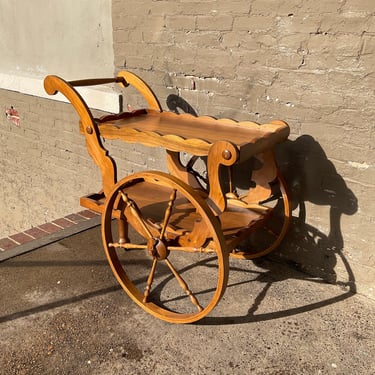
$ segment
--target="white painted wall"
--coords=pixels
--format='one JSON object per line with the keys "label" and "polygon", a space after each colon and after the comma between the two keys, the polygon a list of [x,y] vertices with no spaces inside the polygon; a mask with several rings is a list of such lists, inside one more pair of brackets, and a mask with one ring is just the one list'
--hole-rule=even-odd
{"label": "white painted wall", "polygon": [[35,0],[31,1],[17,0],[0,0],[0,49],[1,53],[0,66],[0,73],[9,75],[30,76],[36,78],[42,78],[48,74],[56,74],[70,80],[86,77],[112,76],[114,70],[113,63],[114,59],[113,52],[112,29],[111,0]]}
{"label": "white painted wall", "polygon": [[[1,52],[0,67],[0,88],[25,94],[62,101],[67,101],[61,94],[51,97],[44,92],[43,80],[46,75],[51,74],[57,75],[67,80],[86,78],[112,77],[114,72],[114,60],[112,30],[111,0],[35,0],[26,2],[22,0],[0,0],[0,48]],[[119,107],[118,95],[112,89],[100,88],[84,88],[80,89],[90,107],[112,112],[118,111]]]}

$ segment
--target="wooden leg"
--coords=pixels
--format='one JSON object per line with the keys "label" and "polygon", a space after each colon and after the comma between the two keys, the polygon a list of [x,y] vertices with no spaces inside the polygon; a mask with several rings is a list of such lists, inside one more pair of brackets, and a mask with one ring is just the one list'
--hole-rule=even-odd
{"label": "wooden leg", "polygon": [[118,218],[120,219],[117,219],[118,225],[118,242],[119,244],[123,244],[129,241],[128,236],[127,238],[128,225],[126,219],[122,218]]}

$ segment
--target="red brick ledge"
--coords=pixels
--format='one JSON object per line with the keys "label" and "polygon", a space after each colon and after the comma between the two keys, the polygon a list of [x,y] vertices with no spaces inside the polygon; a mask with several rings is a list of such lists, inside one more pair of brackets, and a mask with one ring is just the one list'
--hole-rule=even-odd
{"label": "red brick ledge", "polygon": [[71,214],[48,223],[45,223],[19,233],[14,234],[4,238],[0,239],[0,252],[12,249],[21,245],[23,245],[35,240],[43,239],[45,237],[63,230],[88,221],[92,219],[96,218],[101,215],[97,213],[90,210],[85,210],[75,214]]}

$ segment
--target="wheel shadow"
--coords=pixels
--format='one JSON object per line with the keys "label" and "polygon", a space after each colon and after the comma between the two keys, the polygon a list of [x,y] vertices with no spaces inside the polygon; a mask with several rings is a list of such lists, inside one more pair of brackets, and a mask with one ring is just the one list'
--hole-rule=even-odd
{"label": "wheel shadow", "polygon": [[[195,324],[237,324],[281,318],[309,311],[333,304],[351,297],[356,291],[355,276],[344,253],[344,238],[341,227],[341,219],[343,215],[354,215],[358,209],[357,199],[344,180],[338,173],[334,165],[328,158],[320,144],[311,135],[303,135],[294,140],[288,140],[276,147],[276,157],[281,173],[286,181],[291,196],[293,216],[290,230],[283,243],[275,252],[264,259],[253,260],[255,264],[269,265],[269,270],[261,273],[256,278],[252,278],[249,282],[256,281],[264,283],[263,289],[249,306],[248,313],[244,316],[220,317],[207,317]],[[262,314],[257,314],[258,309],[264,302],[271,287],[276,283],[281,282],[290,278],[295,278],[312,281],[318,283],[331,283],[342,287],[343,293],[331,298],[313,303],[280,311]],[[233,173],[235,187],[240,190],[247,190],[251,182],[244,171],[251,169],[253,160],[237,166]],[[329,222],[326,234],[306,221],[313,215],[310,211],[315,206],[324,206],[328,208],[327,218],[315,218],[315,221]],[[166,101],[169,109],[178,113],[182,111],[196,115],[196,111],[182,98],[178,97]],[[335,269],[339,261],[345,270],[346,276],[346,281],[339,281]],[[287,264],[293,272],[279,272],[279,264]],[[231,284],[226,290],[230,293]],[[318,214],[326,211],[320,209]]]}
{"label": "wheel shadow", "polygon": [[[344,241],[341,229],[341,215],[354,215],[357,211],[357,199],[327,157],[319,144],[312,136],[304,135],[295,140],[286,142],[278,147],[276,152],[281,171],[291,191],[293,214],[293,221],[291,229],[283,244],[275,255],[267,258],[252,261],[266,270],[254,276],[254,271],[247,271],[240,268],[231,268],[231,272],[249,272],[249,278],[241,283],[259,282],[263,284],[262,289],[252,301],[243,301],[249,304],[246,315],[237,316],[209,316],[194,324],[203,325],[241,324],[276,319],[303,313],[331,305],[349,298],[356,292],[355,276],[344,254]],[[313,282],[320,284],[328,282],[341,286],[344,291],[340,294],[327,299],[282,310],[263,313],[258,313],[262,304],[266,303],[266,299],[272,286],[291,278]],[[34,307],[20,312],[1,317],[0,322],[8,321],[101,295],[119,291],[121,286],[110,285],[105,288]],[[329,222],[328,235],[306,222],[310,203],[313,205],[329,207]],[[347,282],[338,281],[335,269],[339,259],[344,266],[347,274]],[[238,180],[237,185],[242,188],[248,181]],[[239,284],[228,284],[227,293],[231,293],[231,288]],[[291,268],[280,270],[285,263]],[[182,109],[182,104],[178,103],[178,107]]]}
{"label": "wheel shadow", "polygon": [[[289,248],[287,253],[293,255],[294,261],[301,270],[323,278],[332,283],[337,283],[337,277],[335,269],[339,258],[345,266],[351,291],[356,293],[355,278],[344,253],[344,239],[341,227],[341,219],[343,215],[354,215],[358,209],[357,199],[344,180],[337,172],[333,164],[327,157],[319,143],[312,137],[308,135],[302,135],[294,141],[287,141],[277,149],[277,156],[282,173],[286,180],[291,192],[293,216],[293,224],[287,239]],[[321,221],[322,217],[316,217],[325,211],[321,210],[315,214],[310,213],[314,206],[322,206],[327,207],[328,214],[323,223],[328,221],[327,231],[326,235],[306,221],[308,216],[314,216],[314,221]]]}
{"label": "wheel shadow", "polygon": [[[276,261],[270,256],[253,260],[252,261],[255,265],[263,269],[254,278],[254,271],[250,271],[249,277],[247,280],[237,283],[229,283],[225,292],[231,294],[231,289],[241,284],[246,284],[257,283],[263,284],[261,290],[253,300],[244,300],[244,304],[249,303],[246,315],[219,316],[215,316],[215,309],[211,315],[204,318],[195,324],[202,325],[214,325],[243,324],[270,320],[284,318],[304,313],[337,303],[352,297],[356,291],[354,275],[348,263],[342,253],[336,254],[342,261],[345,266],[348,278],[347,282],[336,282],[335,284],[341,287],[337,289],[337,295],[326,299],[306,304],[304,303],[299,306],[265,313],[260,312],[263,305],[267,305],[267,300],[270,289],[278,283],[282,283],[290,279],[305,281],[311,288],[311,284],[328,284],[328,281],[308,274],[302,271],[300,266],[294,262],[284,262]],[[229,272],[247,272],[241,268],[231,267]],[[309,232],[313,229],[310,227]]]}
{"label": "wheel shadow", "polygon": [[[319,143],[310,136],[304,135],[293,141],[288,141],[278,147],[277,156],[281,171],[290,189],[292,203],[293,217],[291,227],[289,232],[280,248],[266,258],[273,262],[267,262],[263,259],[254,260],[254,263],[262,266],[269,265],[269,270],[261,274],[254,280],[264,283],[264,287],[249,307],[248,312],[245,316],[219,317],[207,317],[199,324],[239,324],[280,318],[306,312],[339,302],[351,297],[356,291],[355,276],[344,253],[344,241],[341,226],[341,215],[352,215],[356,213],[358,208],[356,197],[346,184],[344,180],[337,172],[333,164],[329,161]],[[328,299],[305,305],[284,310],[261,314],[256,313],[265,300],[270,289],[275,283],[284,281],[290,278],[296,278],[321,283],[330,283],[340,286],[343,293]],[[329,207],[328,220],[329,220],[328,235],[306,222],[309,213],[308,208],[310,204]],[[339,281],[335,270],[338,260],[344,266],[346,275],[346,281]],[[279,263],[289,265],[292,270],[299,272],[277,272]],[[240,186],[244,187],[243,181],[236,181]]]}

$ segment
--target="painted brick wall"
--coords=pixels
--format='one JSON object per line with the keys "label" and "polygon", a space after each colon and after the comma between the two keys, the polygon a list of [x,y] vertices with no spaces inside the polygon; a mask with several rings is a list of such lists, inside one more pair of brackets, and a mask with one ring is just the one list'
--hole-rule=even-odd
{"label": "painted brick wall", "polygon": [[[0,173],[1,177],[0,190],[0,238],[4,237],[82,210],[79,204],[79,197],[101,190],[101,175],[87,153],[84,137],[79,133],[78,118],[72,107],[68,104],[0,89],[0,104],[4,111],[0,119]],[[160,162],[165,150],[157,149],[151,154],[148,149],[140,145],[125,145],[118,142],[107,141],[105,145],[118,163],[119,177],[145,168],[160,169]],[[19,112],[19,127],[5,117],[5,109],[12,106]]]}
{"label": "painted brick wall", "polygon": [[1,237],[55,219],[60,215],[65,215],[79,210],[78,195],[74,195],[74,190],[82,191],[90,180],[90,174],[95,173],[86,154],[84,142],[79,135],[77,127],[77,117],[68,105],[35,97],[4,90],[0,90],[0,102],[2,108],[12,106],[18,111],[20,119],[20,127],[16,126],[2,114],[0,122],[1,156],[0,162],[2,181],[7,183],[1,183]]}
{"label": "painted brick wall", "polygon": [[375,89],[375,6],[373,0],[311,1],[256,0],[212,1],[145,1],[113,0],[113,17],[115,69],[129,69],[144,77],[155,90],[165,109],[173,109],[174,102],[197,113],[242,120],[247,119],[263,123],[278,118],[288,122],[292,131],[290,141],[278,148],[278,159],[293,192],[294,227],[279,256],[310,273],[341,283],[346,287],[374,297],[375,259],[373,234],[375,203],[374,141]]}
{"label": "painted brick wall", "polygon": [[[375,260],[373,235],[375,196],[374,162],[375,8],[372,0],[315,1],[283,0],[184,1],[112,0],[112,16],[115,65],[117,70],[126,68],[142,76],[153,88],[165,109],[184,111],[265,123],[277,118],[288,122],[292,131],[289,141],[277,149],[278,160],[292,191],[294,224],[291,233],[275,256],[313,275],[321,276],[346,288],[374,298]],[[78,133],[77,117],[69,105],[0,89],[0,104],[3,109],[13,106],[20,113],[20,127],[0,116],[0,175],[7,183],[1,185],[1,224],[2,236],[79,211],[79,197],[100,189],[100,175],[87,154],[83,137]],[[120,164],[119,176],[141,169],[164,169],[164,151],[159,149],[107,142]],[[124,105],[137,106],[140,100],[130,91],[124,98]]]}

